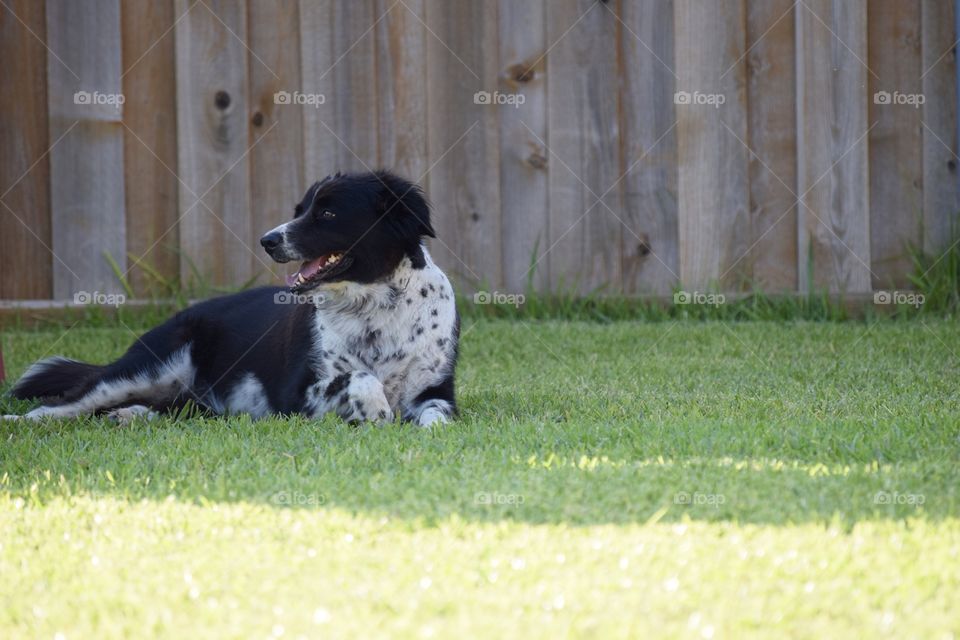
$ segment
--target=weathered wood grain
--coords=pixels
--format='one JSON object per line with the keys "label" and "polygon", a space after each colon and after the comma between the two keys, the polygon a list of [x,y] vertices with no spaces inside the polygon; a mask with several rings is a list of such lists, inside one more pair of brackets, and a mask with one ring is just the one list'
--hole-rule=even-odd
{"label": "weathered wood grain", "polygon": [[701,290],[717,283],[727,291],[737,287],[750,276],[740,266],[740,259],[748,249],[749,212],[748,151],[745,145],[747,135],[745,61],[745,2],[703,3],[690,0],[678,0],[675,5],[677,89],[690,103],[677,105],[678,120],[680,277],[684,287]]}
{"label": "weathered wood grain", "polygon": [[312,180],[337,171],[362,171],[378,165],[378,107],[375,39],[378,15],[375,0],[360,0],[350,3],[300,1],[301,24],[302,92],[323,96],[323,105],[303,108],[303,119],[306,171]]}
{"label": "weathered wood grain", "polygon": [[168,294],[149,272],[153,272],[171,283],[179,281],[178,184],[177,171],[175,37],[172,29],[175,19],[173,0],[146,3],[122,0],[121,15],[124,109],[124,183],[127,254],[134,257],[129,263],[127,276],[137,295]]}
{"label": "weathered wood grain", "polygon": [[299,6],[300,24],[299,42],[301,53],[301,80],[299,91],[323,102],[301,109],[302,120],[304,176],[306,180],[316,180],[336,170],[340,144],[328,128],[335,126],[334,107],[331,99],[335,84],[335,76],[331,71],[335,61],[333,32],[331,25],[333,18],[333,0],[300,0]]}
{"label": "weathered wood grain", "polygon": [[[362,0],[349,3],[327,0],[8,1],[0,10],[0,51],[7,60],[0,143],[0,298],[71,298],[74,293],[121,289],[104,253],[128,269],[136,293],[149,293],[152,279],[136,258],[168,279],[194,280],[192,263],[209,284],[232,286],[280,270],[256,244],[260,234],[288,217],[291,205],[309,183],[334,171],[386,167],[424,185],[431,197],[438,237],[430,246],[438,262],[463,284],[522,291],[535,248],[539,255],[532,282],[539,289],[668,294],[673,287],[739,289],[751,284],[769,292],[820,289],[853,294],[909,285],[908,243],[936,255],[951,244],[960,228],[955,7],[948,0],[747,0],[637,0],[610,2],[587,0]],[[674,105],[676,92],[723,95],[721,105]],[[123,107],[74,101],[77,91],[124,95]],[[475,104],[477,91],[522,97],[524,104]],[[923,105],[875,103],[876,92],[923,97]],[[278,104],[276,93],[307,95],[306,104]]]}
{"label": "weathered wood grain", "polygon": [[501,223],[498,115],[500,109],[513,107],[474,103],[477,91],[493,91],[497,86],[498,62],[498,27],[495,3],[449,2],[432,0],[427,3],[427,24],[434,35],[427,42],[428,117],[429,121],[428,149],[430,165],[429,194],[434,206],[437,240],[430,244],[436,260],[463,285],[484,283],[494,287],[501,283]]}
{"label": "weathered wood grain", "polygon": [[798,142],[799,146],[798,181],[800,194],[798,252],[801,262],[799,273],[800,290],[805,292],[815,288],[849,293],[871,291],[869,217],[867,69],[867,21],[865,0],[812,0],[798,5]]}
{"label": "weathered wood grain", "polygon": [[[256,143],[250,153],[250,179],[252,220],[250,245],[259,249],[258,240],[264,233],[292,217],[293,208],[315,176],[305,177],[303,171],[302,109],[309,108],[285,103],[277,98],[279,92],[292,93],[300,88],[301,79],[299,37],[299,9],[297,0],[249,0],[249,44],[251,51],[248,55],[251,115],[249,119],[251,143]],[[256,257],[252,256],[251,268],[255,271],[264,271],[259,251]],[[277,264],[270,272],[279,272],[284,269]]]}
{"label": "weathered wood grain", "polygon": [[117,292],[123,290],[106,257],[110,256],[123,269],[126,263],[122,105],[117,97],[121,94],[121,33],[119,1],[85,2],[60,2],[48,0],[46,7],[47,43],[56,56],[48,55],[49,138],[53,141],[64,136],[50,151],[52,248],[58,259],[53,263],[53,296],[59,299],[72,297],[80,292]]}
{"label": "weathered wood grain", "polygon": [[[376,12],[378,16],[384,16],[376,28],[377,72],[379,119],[379,164],[413,181],[420,179],[426,173],[428,166],[427,140],[428,136],[426,58],[428,33],[425,26],[426,12],[424,0],[405,0],[402,5],[393,0],[377,0]],[[428,175],[421,186],[427,188]]]}
{"label": "weathered wood grain", "polygon": [[752,0],[747,3],[747,88],[749,145],[752,151],[749,166],[750,196],[750,250],[746,258],[754,285],[766,292],[796,291],[798,275],[797,242],[797,179],[796,66],[795,13],[793,0]]}
{"label": "weathered wood grain", "polygon": [[922,90],[926,100],[923,106],[922,156],[923,160],[923,250],[929,254],[939,255],[951,245],[960,231],[960,181],[958,152],[957,115],[956,39],[954,3],[937,0],[921,0],[922,24]]}
{"label": "weathered wood grain", "polygon": [[621,184],[614,186],[621,173],[618,107],[618,22],[614,14],[601,3],[584,0],[556,0],[547,3],[547,40],[551,45],[547,63],[548,153],[548,180],[550,196],[550,240],[547,257],[553,288],[586,292],[600,288],[610,292],[620,292],[622,284],[620,247],[624,213]]}
{"label": "weathered wood grain", "polygon": [[4,71],[4,89],[0,94],[0,111],[5,115],[0,121],[0,259],[0,299],[49,298],[52,293],[52,256],[51,217],[49,202],[50,174],[48,154],[47,52],[43,45],[46,32],[44,3],[31,0],[15,0],[0,10],[0,59],[7,61]]}
{"label": "weathered wood grain", "polygon": [[548,224],[549,218],[547,183],[548,153],[544,145],[547,138],[546,97],[546,57],[545,10],[544,1],[501,0],[498,7],[500,69],[497,88],[501,92],[523,96],[523,105],[500,108],[500,179],[502,219],[501,228],[504,286],[511,292],[523,292],[529,283],[539,291],[548,287],[547,262],[542,260],[531,271],[531,265],[546,251],[549,234]]}
{"label": "weathered wood grain", "polygon": [[623,135],[620,140],[627,174],[623,177],[625,214],[621,248],[624,292],[629,293],[669,293],[679,280],[677,161],[677,143],[675,94],[673,3],[669,0],[643,0],[623,4],[621,18],[624,24],[620,37],[621,46],[622,106]]}
{"label": "weathered wood grain", "polygon": [[869,122],[874,125],[869,136],[870,211],[869,221],[872,286],[877,289],[908,286],[911,266],[909,246],[918,247],[922,244],[923,183],[921,106],[921,7],[919,3],[894,0],[870,0],[868,4],[868,65],[876,75],[868,74]]}
{"label": "weathered wood grain", "polygon": [[[180,240],[182,252],[181,275],[189,281],[193,279],[192,266],[196,268],[203,279],[218,285],[238,285],[252,276],[251,255],[260,256],[260,248],[250,246],[251,228],[249,165],[247,49],[237,36],[247,32],[247,3],[218,0],[196,5],[176,26],[178,167],[184,183],[179,190]],[[176,0],[177,16],[189,6],[187,0]]]}

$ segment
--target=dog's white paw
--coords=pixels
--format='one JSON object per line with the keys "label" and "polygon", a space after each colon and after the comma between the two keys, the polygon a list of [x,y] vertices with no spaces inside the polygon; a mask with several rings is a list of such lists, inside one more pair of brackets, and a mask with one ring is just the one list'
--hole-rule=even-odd
{"label": "dog's white paw", "polygon": [[448,423],[448,418],[445,412],[435,407],[429,407],[421,412],[417,420],[418,425],[425,428],[430,428],[434,426],[439,426]]}
{"label": "dog's white paw", "polygon": [[385,395],[382,383],[374,375],[364,372],[360,372],[353,375],[347,389],[347,394],[349,398],[349,412],[342,417],[352,422],[371,422],[378,425],[386,424],[393,420],[394,414]]}
{"label": "dog's white paw", "polygon": [[24,416],[20,415],[7,414],[0,416],[0,420],[9,421],[18,421],[24,419]]}
{"label": "dog's white paw", "polygon": [[148,420],[155,418],[158,414],[148,407],[141,405],[132,405],[130,406],[117,408],[106,413],[105,417],[116,422],[121,425],[127,425],[131,423],[138,417],[143,417]]}

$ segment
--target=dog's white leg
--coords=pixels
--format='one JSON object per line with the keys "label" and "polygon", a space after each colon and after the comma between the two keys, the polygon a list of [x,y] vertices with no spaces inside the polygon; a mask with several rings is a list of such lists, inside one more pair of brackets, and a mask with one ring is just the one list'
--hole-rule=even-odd
{"label": "dog's white leg", "polygon": [[38,421],[48,417],[57,418],[64,418],[75,417],[89,412],[77,407],[78,403],[73,403],[68,405],[50,406],[41,406],[34,409],[23,415],[6,415],[2,416],[2,420],[18,421],[16,420],[29,421]]}
{"label": "dog's white leg", "polygon": [[51,406],[40,406],[23,415],[24,419],[33,420],[39,420],[47,418],[70,418],[93,413],[99,409],[115,405],[129,399],[130,393],[126,386],[115,383],[100,383],[95,387],[76,401],[61,405]]}
{"label": "dog's white leg", "polygon": [[40,406],[23,415],[23,419],[28,420],[40,420],[47,417],[62,418],[75,417],[84,412],[80,409],[73,409],[71,405],[60,405],[58,406]]}
{"label": "dog's white leg", "polygon": [[100,382],[74,401],[59,405],[38,407],[24,415],[22,419],[35,420],[50,418],[69,418],[91,414],[117,407],[131,408],[128,403],[145,402],[158,406],[173,399],[178,393],[191,388],[194,372],[187,349],[183,348],[156,370],[127,377],[120,377]]}

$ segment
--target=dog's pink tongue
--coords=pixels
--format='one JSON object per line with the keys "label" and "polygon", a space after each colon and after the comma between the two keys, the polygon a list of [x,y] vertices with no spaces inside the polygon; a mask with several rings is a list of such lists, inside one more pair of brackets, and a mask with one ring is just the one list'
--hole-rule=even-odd
{"label": "dog's pink tongue", "polygon": [[289,287],[295,286],[298,275],[307,280],[318,272],[319,272],[322,266],[325,262],[326,256],[324,256],[314,260],[303,264],[297,273],[286,276],[286,282]]}

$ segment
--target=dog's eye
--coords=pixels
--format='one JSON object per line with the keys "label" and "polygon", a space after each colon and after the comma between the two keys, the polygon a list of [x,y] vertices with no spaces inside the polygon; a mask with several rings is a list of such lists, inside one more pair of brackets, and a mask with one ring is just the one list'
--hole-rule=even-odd
{"label": "dog's eye", "polygon": [[328,210],[324,210],[322,214],[322,218],[327,219],[334,219],[336,216],[336,214]]}

